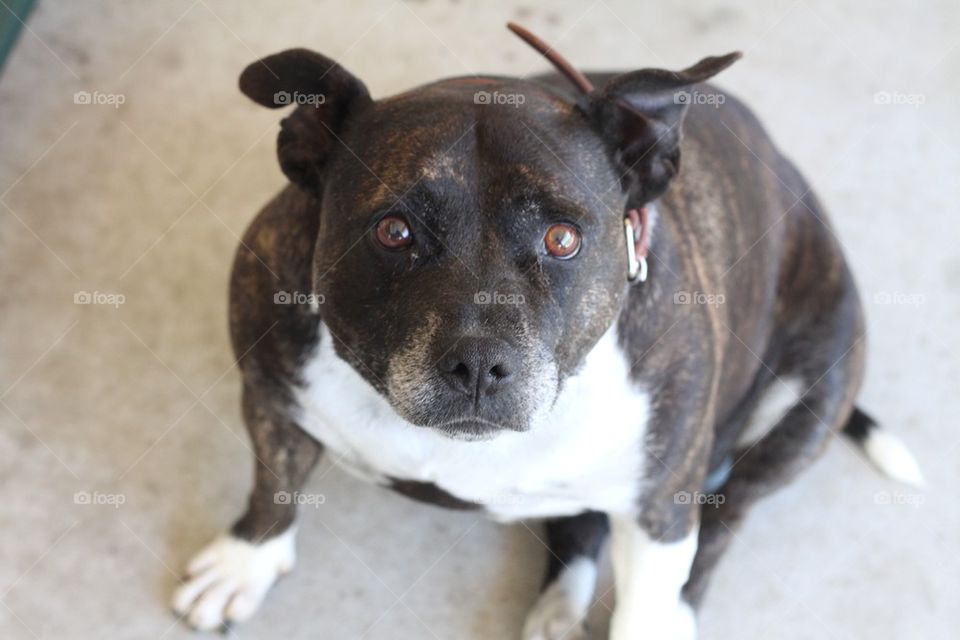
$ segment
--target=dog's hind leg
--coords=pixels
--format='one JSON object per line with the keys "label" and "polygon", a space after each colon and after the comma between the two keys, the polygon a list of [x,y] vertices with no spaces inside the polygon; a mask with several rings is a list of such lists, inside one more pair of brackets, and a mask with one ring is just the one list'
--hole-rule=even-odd
{"label": "dog's hind leg", "polygon": [[586,637],[585,620],[594,595],[597,575],[597,557],[609,531],[607,516],[600,513],[588,512],[577,516],[549,520],[546,524],[547,543],[550,553],[543,588],[538,600],[527,616],[523,636],[524,640],[574,640]]}
{"label": "dog's hind leg", "polygon": [[249,618],[258,608],[269,589],[279,576],[291,570],[295,559],[294,548],[295,518],[300,488],[319,457],[322,447],[291,421],[274,410],[270,401],[246,386],[243,397],[244,418],[253,441],[256,458],[255,483],[246,513],[236,522],[229,533],[222,535],[201,551],[190,561],[183,584],[177,589],[172,602],[174,610],[197,629],[209,630]]}
{"label": "dog's hind leg", "polygon": [[[753,504],[789,482],[819,456],[832,435],[842,430],[853,408],[850,387],[845,381],[844,366],[839,364],[805,390],[802,378],[780,377],[770,382],[734,449],[728,477],[702,507],[698,549],[694,560],[690,577],[683,590],[684,599],[694,607],[699,606],[712,572]],[[769,420],[765,430],[758,425]]]}

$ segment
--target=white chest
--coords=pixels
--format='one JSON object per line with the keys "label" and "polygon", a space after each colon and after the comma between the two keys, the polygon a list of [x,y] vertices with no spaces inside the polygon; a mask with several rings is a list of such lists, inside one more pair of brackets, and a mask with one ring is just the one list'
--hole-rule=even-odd
{"label": "white chest", "polygon": [[498,520],[569,515],[588,509],[617,513],[630,510],[635,504],[644,476],[644,437],[650,409],[648,395],[628,382],[628,364],[617,346],[613,330],[607,333],[589,354],[581,371],[567,381],[549,416],[525,433],[506,432],[486,441],[457,441],[430,429],[412,425],[397,415],[386,400],[332,351],[329,334],[322,328],[321,346],[302,371],[305,386],[295,390],[301,426],[326,446],[329,457],[348,471],[370,481],[383,482],[387,477],[433,483],[458,499],[478,503]]}

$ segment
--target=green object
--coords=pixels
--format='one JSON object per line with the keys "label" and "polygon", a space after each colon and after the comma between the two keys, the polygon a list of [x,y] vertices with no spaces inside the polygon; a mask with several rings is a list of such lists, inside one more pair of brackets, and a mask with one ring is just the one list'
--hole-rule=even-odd
{"label": "green object", "polygon": [[3,66],[9,53],[13,47],[28,15],[35,4],[34,0],[4,0],[3,4],[0,4],[0,71]]}

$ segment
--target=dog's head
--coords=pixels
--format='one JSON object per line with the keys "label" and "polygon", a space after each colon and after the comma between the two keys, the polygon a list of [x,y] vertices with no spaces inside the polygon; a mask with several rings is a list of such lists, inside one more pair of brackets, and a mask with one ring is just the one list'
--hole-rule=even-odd
{"label": "dog's head", "polygon": [[620,76],[578,103],[532,81],[487,77],[444,80],[378,102],[371,99],[364,84],[328,57],[306,50],[288,50],[252,64],[241,74],[241,90],[264,107],[296,106],[283,122],[277,145],[281,167],[290,180],[315,196],[320,224],[313,269],[315,293],[323,295],[322,316],[339,355],[379,391],[405,420],[459,437],[485,437],[501,429],[527,430],[549,411],[563,383],[616,318],[627,291],[627,251],[622,223],[626,206],[641,206],[661,194],[678,169],[680,126],[687,105],[676,92],[719,71],[734,59],[712,57],[682,72],[644,70]]}

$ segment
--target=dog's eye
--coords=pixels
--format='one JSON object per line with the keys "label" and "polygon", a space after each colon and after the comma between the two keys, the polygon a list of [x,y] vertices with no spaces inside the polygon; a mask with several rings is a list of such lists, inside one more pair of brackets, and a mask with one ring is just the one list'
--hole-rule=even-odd
{"label": "dog's eye", "polygon": [[561,259],[568,259],[574,257],[579,251],[581,244],[581,238],[579,230],[572,225],[563,223],[559,223],[551,225],[545,234],[544,241],[547,252],[554,257]]}
{"label": "dog's eye", "polygon": [[411,244],[413,239],[412,232],[406,220],[398,216],[387,216],[378,223],[376,229],[376,238],[379,243],[386,248],[393,250],[403,249]]}

